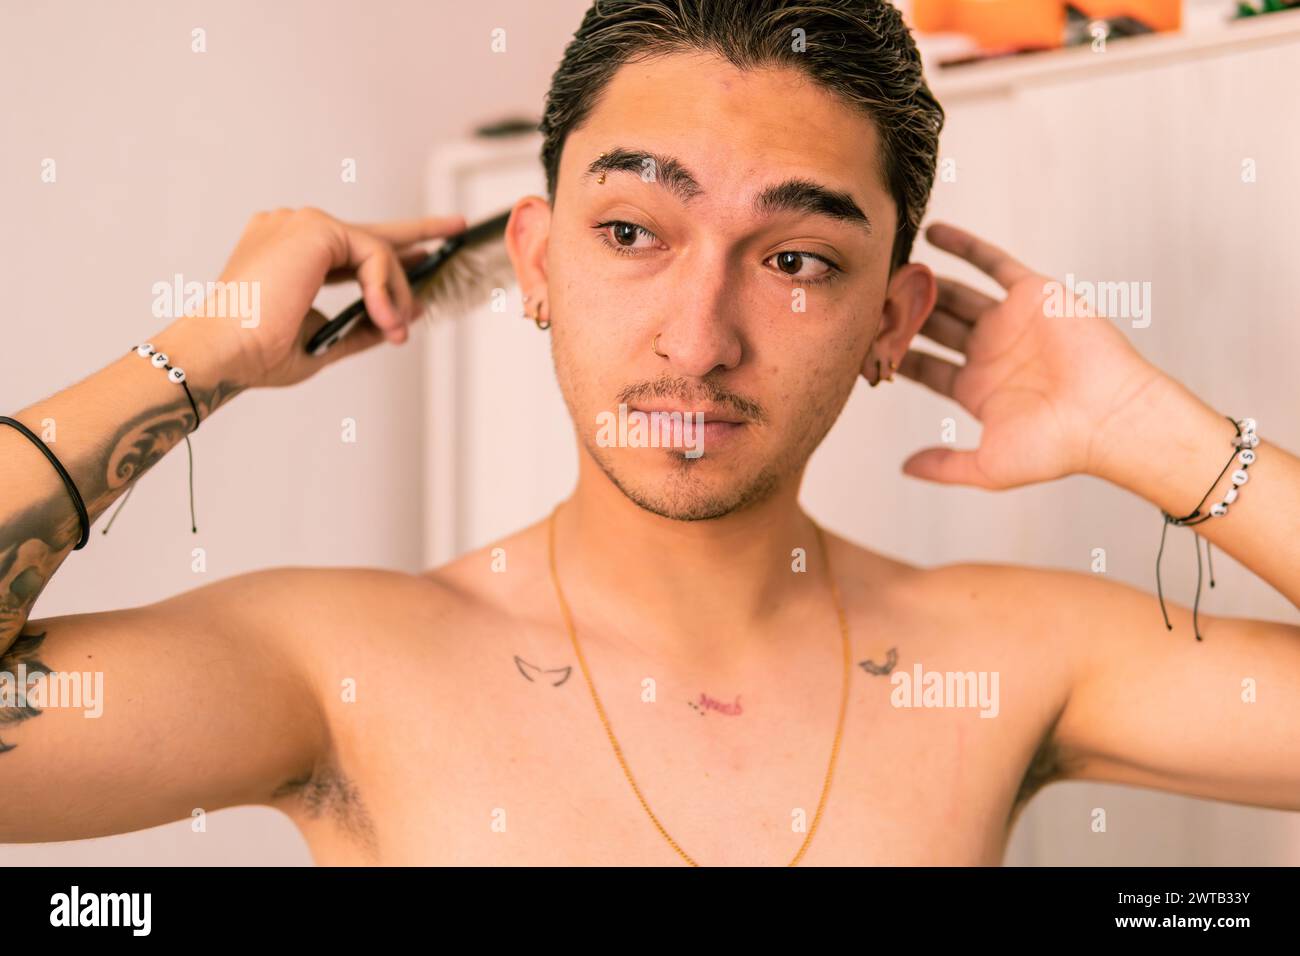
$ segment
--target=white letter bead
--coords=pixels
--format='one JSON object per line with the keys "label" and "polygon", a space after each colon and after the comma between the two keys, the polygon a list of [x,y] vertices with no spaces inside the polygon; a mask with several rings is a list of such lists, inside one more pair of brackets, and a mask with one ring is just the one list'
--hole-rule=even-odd
{"label": "white letter bead", "polygon": [[185,380],[185,373],[180,367],[173,367],[168,371],[168,376],[171,381],[178,384]]}
{"label": "white letter bead", "polygon": [[1211,516],[1224,516],[1227,512],[1227,505],[1223,503],[1216,503],[1210,510]]}
{"label": "white letter bead", "polygon": [[167,364],[168,360],[168,356],[164,353],[156,353],[151,357],[151,362],[154,367],[160,368]]}
{"label": "white letter bead", "polygon": [[1253,448],[1259,444],[1259,438],[1254,433],[1248,435],[1245,443],[1248,447]]}
{"label": "white letter bead", "polygon": [[1244,465],[1252,464],[1255,460],[1256,454],[1252,449],[1242,449],[1238,455],[1238,460]]}
{"label": "white letter bead", "polygon": [[1241,423],[1243,430],[1247,432],[1255,432],[1257,426],[1256,421],[1252,418],[1246,418]]}
{"label": "white letter bead", "polygon": [[142,357],[147,357],[153,352],[153,346],[149,343],[145,343],[136,347],[136,353]]}
{"label": "white letter bead", "polygon": [[1248,479],[1248,475],[1245,469],[1237,469],[1232,475],[1232,483],[1237,486],[1244,485]]}
{"label": "white letter bead", "polygon": [[1227,491],[1224,497],[1224,504],[1230,504],[1234,502],[1238,496],[1238,490],[1236,486]]}

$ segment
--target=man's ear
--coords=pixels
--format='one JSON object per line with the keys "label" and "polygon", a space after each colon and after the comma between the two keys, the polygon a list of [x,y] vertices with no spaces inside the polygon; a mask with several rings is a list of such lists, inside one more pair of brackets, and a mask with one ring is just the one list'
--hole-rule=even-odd
{"label": "man's ear", "polygon": [[535,195],[522,198],[514,205],[505,230],[506,248],[523,295],[527,297],[524,311],[536,317],[540,313],[542,319],[549,319],[549,308],[546,263],[546,255],[552,209],[545,199]]}
{"label": "man's ear", "polygon": [[882,318],[877,338],[866,358],[866,364],[873,365],[877,357],[883,362],[892,359],[896,366],[901,364],[912,340],[933,310],[937,297],[937,283],[930,268],[920,263],[905,263],[896,270],[890,279],[882,309]]}

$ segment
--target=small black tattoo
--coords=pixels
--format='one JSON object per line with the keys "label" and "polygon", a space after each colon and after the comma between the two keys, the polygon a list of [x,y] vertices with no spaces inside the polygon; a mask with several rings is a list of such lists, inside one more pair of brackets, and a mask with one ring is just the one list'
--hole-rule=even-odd
{"label": "small black tattoo", "polygon": [[877,664],[869,659],[859,662],[860,666],[869,674],[880,676],[890,674],[897,663],[898,657],[896,648],[890,648],[887,653],[885,664]]}
{"label": "small black tattoo", "polygon": [[552,686],[560,686],[568,679],[572,671],[571,666],[546,670],[541,669],[525,661],[516,654],[514,660],[520,673],[531,682],[537,682],[542,679],[540,675],[548,674],[553,675],[557,674],[562,675],[558,680],[548,679]]}

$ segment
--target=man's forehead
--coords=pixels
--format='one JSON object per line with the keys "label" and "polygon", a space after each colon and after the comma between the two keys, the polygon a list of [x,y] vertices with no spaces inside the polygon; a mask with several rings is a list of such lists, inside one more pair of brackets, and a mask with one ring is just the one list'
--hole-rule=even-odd
{"label": "man's forehead", "polygon": [[564,157],[574,179],[586,178],[599,154],[618,147],[636,155],[644,170],[648,160],[659,158],[652,171],[684,201],[709,190],[720,191],[741,181],[753,186],[797,177],[825,184],[872,204],[888,196],[880,163],[879,138],[870,117],[789,67],[740,70],[719,57],[693,53],[657,57],[623,65],[601,92],[585,122],[570,134]]}

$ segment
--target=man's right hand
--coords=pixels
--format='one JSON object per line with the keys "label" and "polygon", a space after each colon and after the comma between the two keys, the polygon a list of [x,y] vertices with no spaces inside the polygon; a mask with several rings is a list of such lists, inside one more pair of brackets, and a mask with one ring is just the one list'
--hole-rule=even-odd
{"label": "man's right hand", "polygon": [[[405,341],[417,308],[403,268],[427,254],[417,243],[460,233],[467,226],[462,216],[430,217],[365,225],[345,223],[313,207],[259,212],[252,217],[219,278],[222,283],[257,283],[259,311],[256,323],[214,316],[210,299],[204,315],[185,316],[180,322],[189,325],[201,324],[206,332],[228,338],[243,361],[245,382],[251,386],[286,386],[301,382],[326,365],[386,340],[399,344]],[[371,322],[362,322],[323,356],[307,355],[304,345],[328,319],[311,306],[324,284],[350,280],[359,281]]]}

